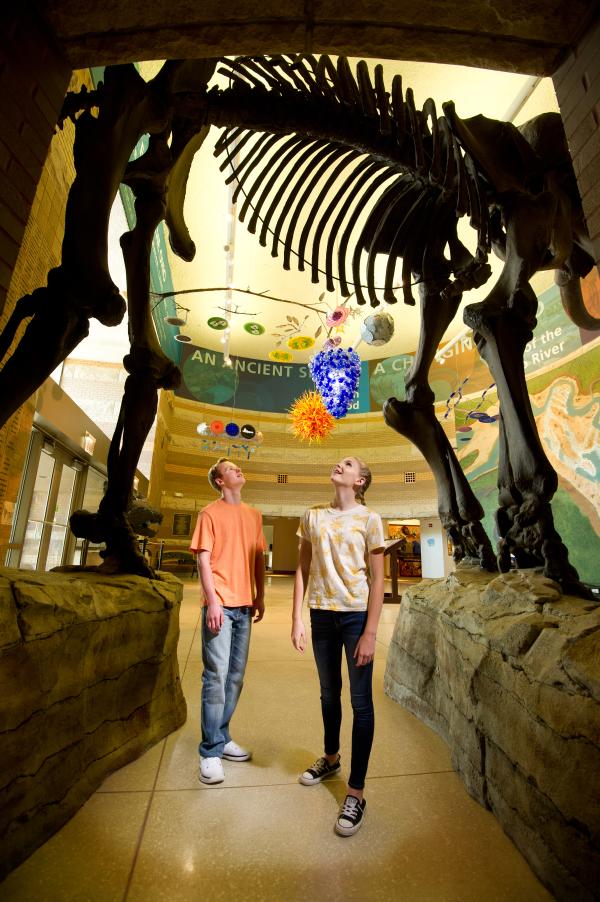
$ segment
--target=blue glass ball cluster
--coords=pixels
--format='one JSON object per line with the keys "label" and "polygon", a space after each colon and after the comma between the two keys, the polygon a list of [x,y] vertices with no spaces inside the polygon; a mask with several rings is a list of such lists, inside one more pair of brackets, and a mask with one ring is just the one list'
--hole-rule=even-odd
{"label": "blue glass ball cluster", "polygon": [[311,376],[327,410],[333,417],[338,418],[344,417],[347,413],[359,382],[361,363],[359,355],[351,348],[347,350],[337,347],[320,351],[309,360],[309,369]]}

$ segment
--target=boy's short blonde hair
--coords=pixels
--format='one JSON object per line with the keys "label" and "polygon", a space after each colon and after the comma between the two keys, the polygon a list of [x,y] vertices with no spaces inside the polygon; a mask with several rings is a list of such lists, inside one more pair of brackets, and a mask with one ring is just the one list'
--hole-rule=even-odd
{"label": "boy's short blonde hair", "polygon": [[211,487],[217,492],[221,493],[221,489],[216,480],[221,477],[220,470],[220,465],[224,462],[228,461],[230,459],[223,457],[211,466],[208,472],[208,481]]}

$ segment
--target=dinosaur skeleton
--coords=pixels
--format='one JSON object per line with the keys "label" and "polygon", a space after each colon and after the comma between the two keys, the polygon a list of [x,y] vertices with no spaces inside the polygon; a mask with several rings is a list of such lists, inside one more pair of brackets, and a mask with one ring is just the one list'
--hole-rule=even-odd
{"label": "dinosaur skeleton", "polygon": [[[18,348],[0,375],[0,389],[33,349],[43,352],[12,398],[0,392],[0,423],[6,419],[84,335],[90,315],[109,323],[118,320],[123,303],[107,272],[106,249],[107,218],[120,180],[130,185],[136,197],[137,226],[122,238],[126,263],[132,351],[124,360],[130,374],[109,461],[109,489],[97,514],[77,514],[71,523],[75,533],[107,541],[104,569],[150,572],[136,549],[125,515],[138,456],[156,406],[157,387],[174,387],[179,374],[155,342],[149,315],[149,248],[156,224],[165,218],[173,251],[189,261],[196,253],[182,213],[192,158],[212,126],[225,127],[214,148],[242,200],[240,218],[290,268],[292,255],[331,291],[337,278],[343,295],[355,291],[358,303],[394,303],[398,261],[404,303],[415,304],[410,283],[417,283],[423,324],[415,359],[406,383],[406,401],[388,400],[384,406],[385,422],[418,445],[436,477],[441,518],[453,542],[457,559],[467,555],[491,570],[497,563],[480,521],[483,513],[435,416],[427,375],[441,338],[458,309],[464,291],[484,284],[492,273],[486,258],[491,248],[505,260],[502,274],[484,301],[465,308],[464,318],[497,384],[500,404],[499,567],[508,570],[512,555],[519,566],[540,566],[566,590],[585,594],[553,523],[550,502],[558,483],[537,435],[524,377],[523,351],[535,325],[537,302],[528,280],[539,269],[555,268],[565,310],[580,327],[597,329],[600,323],[585,311],[578,282],[594,264],[560,117],[548,113],[519,128],[480,116],[463,122],[448,102],[439,118],[432,99],[416,110],[412,93],[396,75],[388,92],[379,66],[372,81],[365,63],[359,62],[355,79],[345,58],[278,57],[220,60],[229,88],[207,88],[218,61],[172,61],[148,84],[129,66],[107,67],[104,84],[97,91],[67,96],[62,116],[76,122],[75,162],[77,174],[68,202],[62,264],[48,275],[48,285],[20,301],[0,343],[4,347],[20,318],[34,315]],[[478,234],[474,255],[458,240],[457,223],[466,214]],[[134,162],[127,162],[140,135],[150,133],[149,150]],[[375,286],[376,262],[387,258],[383,287]]]}

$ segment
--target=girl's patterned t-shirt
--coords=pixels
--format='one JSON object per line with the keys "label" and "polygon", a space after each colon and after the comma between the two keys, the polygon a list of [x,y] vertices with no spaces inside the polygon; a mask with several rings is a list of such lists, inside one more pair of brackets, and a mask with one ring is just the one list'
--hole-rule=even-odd
{"label": "girl's patterned t-shirt", "polygon": [[324,505],[308,508],[301,519],[297,535],[311,543],[312,554],[308,587],[308,601],[309,607],[335,611],[348,612],[363,611],[367,609],[369,590],[367,554],[384,548],[384,533],[380,515],[362,505],[343,511]]}

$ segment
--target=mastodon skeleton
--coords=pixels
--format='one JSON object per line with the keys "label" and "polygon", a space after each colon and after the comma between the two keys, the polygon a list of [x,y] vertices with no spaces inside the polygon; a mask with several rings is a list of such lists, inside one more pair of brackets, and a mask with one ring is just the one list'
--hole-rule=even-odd
{"label": "mastodon skeleton", "polygon": [[[149,243],[158,222],[165,218],[173,250],[187,261],[196,251],[182,215],[186,184],[193,157],[213,126],[225,126],[215,148],[241,202],[240,216],[288,269],[293,257],[330,291],[338,279],[342,295],[355,292],[358,303],[395,303],[397,281],[405,304],[415,304],[410,284],[417,284],[423,323],[415,360],[406,380],[406,400],[390,399],[384,406],[385,422],[419,446],[436,478],[441,518],[454,544],[456,557],[470,556],[491,570],[497,563],[481,523],[483,512],[437,419],[427,376],[442,336],[457,311],[464,292],[485,283],[492,273],[486,258],[492,248],[505,260],[501,276],[484,301],[465,308],[464,316],[498,386],[500,412],[499,510],[499,567],[540,565],[568,591],[584,592],[554,525],[550,504],[558,482],[538,437],[525,383],[522,353],[535,325],[537,301],[528,281],[537,270],[555,268],[565,309],[579,326],[598,329],[600,324],[585,311],[578,282],[594,265],[560,117],[548,113],[519,128],[481,116],[463,122],[448,102],[439,118],[432,99],[419,110],[397,75],[388,91],[379,65],[372,81],[366,63],[359,62],[355,78],[345,58],[279,57],[220,60],[229,87],[207,87],[217,61],[167,62],[157,77],[146,84],[131,66],[110,67],[98,91],[68,96],[64,113],[76,120],[76,177],[67,211],[62,265],[50,274],[46,292],[56,296],[56,286],[69,289],[61,298],[69,339],[62,335],[39,383],[54,368],[65,347],[80,339],[88,315],[111,321],[120,300],[107,272],[105,247],[108,214],[120,180],[131,186],[136,196],[138,223],[122,240],[127,268],[132,350],[125,362],[133,379],[111,450],[109,491],[98,513],[74,522],[75,532],[107,540],[106,567],[147,572],[128,534],[124,512],[146,423],[135,422],[140,402],[153,412],[157,386],[175,386],[178,375],[155,342],[148,313]],[[478,235],[474,254],[457,237],[457,222],[466,215]],[[40,293],[20,302],[26,316],[36,311],[27,331],[43,324]],[[150,132],[149,151],[133,163],[126,162],[142,133]],[[376,260],[387,257],[382,288],[375,286]],[[91,248],[85,223],[95,215],[94,233],[104,239]],[[31,376],[20,395],[33,389]],[[94,203],[82,203],[88,189]]]}

